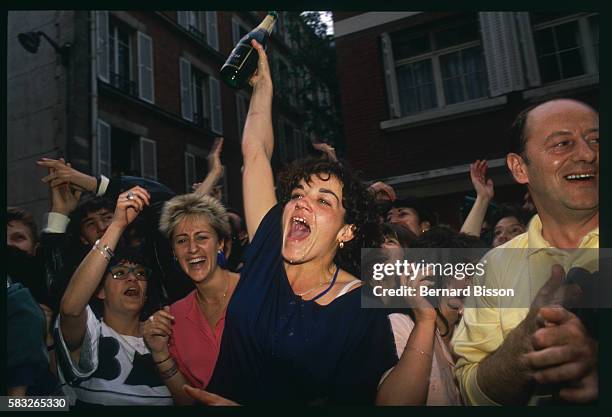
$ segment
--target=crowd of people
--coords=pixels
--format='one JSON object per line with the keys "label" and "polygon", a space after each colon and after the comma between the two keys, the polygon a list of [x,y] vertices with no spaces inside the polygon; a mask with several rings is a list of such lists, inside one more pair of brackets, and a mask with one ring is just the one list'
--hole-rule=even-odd
{"label": "crowd of people", "polygon": [[[213,191],[222,174],[222,138],[216,140],[208,156],[209,175],[188,194],[178,195],[162,184],[138,177],[99,178],[79,172],[63,159],[42,159],[37,163],[49,172],[41,179],[50,186],[51,206],[40,236],[33,216],[18,208],[7,208],[8,395],[66,395],[71,405],[240,405],[280,403],[308,405],[363,404],[394,405],[491,405],[595,403],[598,398],[598,341],[586,322],[563,302],[565,263],[544,250],[528,258],[528,249],[598,248],[599,114],[587,104],[571,99],[553,99],[526,109],[515,119],[515,145],[507,154],[507,165],[516,182],[527,186],[524,204],[494,204],[494,183],[487,176],[487,161],[477,160],[469,167],[476,198],[459,231],[440,222],[435,209],[416,199],[398,198],[393,187],[380,181],[367,186],[325,143],[314,146],[322,155],[294,161],[274,177],[271,162],[274,146],[272,115],[273,87],[265,50],[253,40],[259,58],[258,69],[250,81],[253,91],[242,140],[244,210],[225,208]],[[486,248],[488,265],[483,281],[517,287],[530,280],[529,305],[512,304],[495,297],[474,297],[469,304],[460,296],[410,297],[408,309],[387,308],[383,299],[380,308],[362,308],[362,249]],[[400,277],[407,286],[444,286],[425,272],[412,280]],[[469,286],[470,280],[447,284]]]}

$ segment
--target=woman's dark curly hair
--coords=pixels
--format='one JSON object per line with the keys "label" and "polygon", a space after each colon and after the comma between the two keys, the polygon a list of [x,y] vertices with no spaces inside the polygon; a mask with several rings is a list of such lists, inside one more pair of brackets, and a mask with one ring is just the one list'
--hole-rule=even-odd
{"label": "woman's dark curly hair", "polygon": [[342,183],[342,205],[346,211],[344,219],[345,224],[351,224],[355,225],[354,237],[351,241],[345,242],[344,248],[337,251],[334,260],[338,266],[357,277],[360,277],[361,261],[361,248],[374,247],[379,247],[383,240],[379,225],[379,220],[373,196],[353,171],[339,162],[324,158],[308,158],[297,160],[285,167],[278,176],[278,199],[284,207],[290,201],[292,192],[302,180],[309,184],[312,176],[316,175],[323,181],[329,180],[332,176],[337,178]]}

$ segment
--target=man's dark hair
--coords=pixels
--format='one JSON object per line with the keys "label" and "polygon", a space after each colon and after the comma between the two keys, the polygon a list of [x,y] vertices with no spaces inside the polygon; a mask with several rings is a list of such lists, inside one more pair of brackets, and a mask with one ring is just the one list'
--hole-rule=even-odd
{"label": "man's dark hair", "polygon": [[99,197],[91,194],[82,197],[78,204],[76,209],[69,215],[70,219],[70,222],[68,226],[68,232],[71,237],[78,240],[80,233],[80,227],[83,220],[89,213],[93,213],[103,209],[107,209],[112,213],[115,209],[115,202],[105,197]]}
{"label": "man's dark hair", "polygon": [[592,106],[582,101],[566,97],[554,97],[539,101],[522,110],[515,119],[511,127],[511,137],[510,152],[520,155],[525,161],[527,163],[529,162],[525,152],[526,148],[527,134],[526,130],[528,117],[531,111],[543,104],[555,101],[564,100],[573,101],[591,108],[595,111]]}
{"label": "man's dark hair", "polygon": [[16,207],[7,207],[7,213],[6,224],[12,221],[17,221],[21,222],[30,230],[34,243],[38,242],[38,236],[37,225],[31,213],[22,208]]}
{"label": "man's dark hair", "polygon": [[361,262],[361,248],[374,247],[379,247],[382,242],[382,236],[380,232],[379,221],[373,196],[365,185],[352,170],[342,163],[325,158],[308,158],[297,160],[289,165],[278,175],[278,188],[279,200],[284,207],[289,201],[293,190],[304,180],[307,184],[313,175],[318,176],[321,180],[326,181],[335,176],[342,184],[342,205],[346,211],[344,220],[346,224],[355,224],[354,238],[344,244],[344,248],[337,251],[334,261],[341,268],[356,276],[360,276]]}
{"label": "man's dark hair", "polygon": [[401,224],[393,223],[384,223],[381,225],[381,229],[384,239],[392,238],[398,241],[400,247],[404,248],[408,248],[418,237],[409,229],[405,226]]}

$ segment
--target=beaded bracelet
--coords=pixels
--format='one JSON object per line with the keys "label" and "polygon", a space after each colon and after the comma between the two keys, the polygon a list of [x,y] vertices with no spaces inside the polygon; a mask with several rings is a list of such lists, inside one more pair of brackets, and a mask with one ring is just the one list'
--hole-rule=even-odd
{"label": "beaded bracelet", "polygon": [[111,259],[106,252],[101,249],[100,248],[97,244],[97,241],[92,248],[93,251],[97,251],[98,252],[108,261],[112,260]]}
{"label": "beaded bracelet", "polygon": [[105,255],[106,259],[110,261],[110,259],[114,256],[114,252],[112,250],[109,246],[105,244],[103,248],[100,247],[100,239],[99,239],[94,243],[94,247],[98,250]]}

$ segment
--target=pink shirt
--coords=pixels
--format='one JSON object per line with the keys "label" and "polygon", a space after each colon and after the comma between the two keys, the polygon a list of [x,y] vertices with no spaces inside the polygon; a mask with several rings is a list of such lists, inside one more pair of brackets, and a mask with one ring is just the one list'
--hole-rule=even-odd
{"label": "pink shirt", "polygon": [[169,343],[169,352],[176,361],[179,369],[191,385],[198,388],[205,388],[211,378],[219,353],[221,340],[225,322],[225,310],[213,330],[204,316],[198,305],[195,289],[185,297],[170,306],[171,313],[175,318]]}

